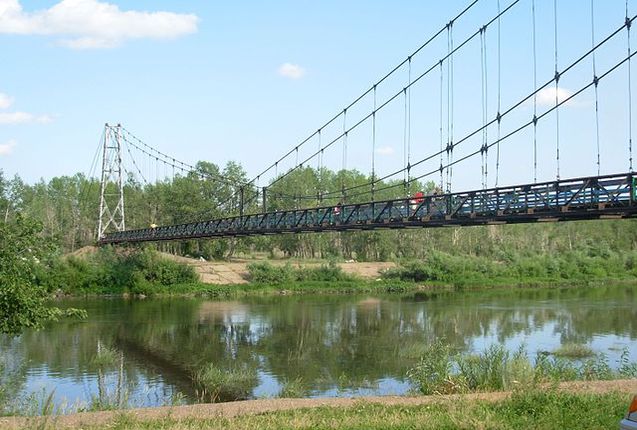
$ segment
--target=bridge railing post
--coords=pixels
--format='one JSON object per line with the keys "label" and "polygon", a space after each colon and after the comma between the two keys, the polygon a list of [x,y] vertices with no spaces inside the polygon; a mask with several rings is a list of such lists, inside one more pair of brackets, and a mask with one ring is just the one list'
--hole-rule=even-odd
{"label": "bridge railing post", "polygon": [[242,185],[240,188],[240,202],[239,213],[240,217],[243,217],[244,213],[244,188]]}
{"label": "bridge railing post", "polygon": [[262,202],[263,212],[266,213],[267,211],[267,187],[263,187],[262,192]]}

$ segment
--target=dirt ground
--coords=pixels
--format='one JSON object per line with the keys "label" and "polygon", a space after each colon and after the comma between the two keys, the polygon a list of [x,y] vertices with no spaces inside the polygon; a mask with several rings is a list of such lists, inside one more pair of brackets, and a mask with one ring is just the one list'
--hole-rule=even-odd
{"label": "dirt ground", "polygon": [[[208,261],[178,256],[166,253],[161,253],[164,257],[193,266],[200,277],[202,282],[210,284],[243,284],[248,282],[247,279],[248,272],[247,265],[256,262],[262,262],[266,261],[274,265],[281,265],[290,264],[295,267],[316,267],[326,263],[312,262],[304,262],[281,259],[268,260],[260,259],[233,259],[229,261]],[[349,262],[337,263],[345,273],[352,274],[364,279],[375,279],[380,277],[380,273],[385,270],[396,266],[396,264],[391,262],[359,262],[351,261]],[[97,252],[98,248],[94,246],[86,246],[68,254],[75,257],[82,258]]]}
{"label": "dirt ground", "polygon": [[[512,392],[494,392],[492,393],[478,393],[462,395],[420,396],[413,397],[391,396],[383,396],[348,398],[284,399],[266,399],[220,403],[133,409],[122,411],[87,412],[50,418],[55,428],[78,428],[108,424],[124,414],[141,421],[165,418],[169,416],[173,419],[185,419],[189,418],[202,419],[218,416],[229,417],[302,408],[331,407],[347,407],[362,403],[381,403],[387,405],[404,405],[408,406],[461,401],[497,401],[509,397]],[[637,393],[637,380],[596,381],[586,381],[560,383],[559,390],[571,392],[604,393],[614,392],[627,393]],[[0,429],[17,429],[36,425],[41,418],[30,418],[10,417],[0,419]]]}
{"label": "dirt ground", "polygon": [[[168,254],[163,255],[176,261],[182,262],[193,266],[201,278],[201,282],[212,284],[240,284],[249,282],[246,279],[248,274],[247,265],[254,262],[267,261],[274,265],[284,265],[288,263],[296,267],[317,267],[322,263],[308,262],[301,262],[282,260],[247,260],[239,259],[228,261],[205,261]],[[344,262],[342,263],[337,263],[345,273],[352,274],[364,279],[377,279],[382,271],[397,266],[393,262]]]}

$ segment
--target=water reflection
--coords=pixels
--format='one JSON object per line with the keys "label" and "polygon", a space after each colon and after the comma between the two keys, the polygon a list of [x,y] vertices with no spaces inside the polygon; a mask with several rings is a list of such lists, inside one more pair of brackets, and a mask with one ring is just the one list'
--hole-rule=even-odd
{"label": "water reflection", "polygon": [[[448,293],[433,296],[417,294],[404,297],[300,296],[257,297],[233,301],[175,300],[72,300],[61,305],[87,308],[90,318],[84,322],[63,322],[54,324],[39,332],[28,332],[16,339],[3,338],[0,342],[2,353],[14,367],[12,387],[21,392],[55,388],[56,401],[90,408],[95,399],[109,401],[113,393],[125,391],[127,402],[133,406],[169,403],[178,394],[190,402],[197,400],[196,388],[191,376],[201,367],[210,363],[222,370],[242,366],[257,369],[259,377],[252,390],[254,396],[276,396],[284,381],[303,381],[310,395],[399,394],[409,390],[403,375],[415,363],[426,344],[437,338],[443,338],[460,351],[480,351],[493,343],[501,343],[514,350],[523,343],[532,357],[538,350],[551,350],[566,342],[586,343],[608,355],[611,365],[619,358],[622,348],[629,348],[632,360],[637,360],[637,298],[634,287],[601,287],[582,289]],[[100,368],[95,361],[98,345],[106,345],[116,353],[115,365]]]}

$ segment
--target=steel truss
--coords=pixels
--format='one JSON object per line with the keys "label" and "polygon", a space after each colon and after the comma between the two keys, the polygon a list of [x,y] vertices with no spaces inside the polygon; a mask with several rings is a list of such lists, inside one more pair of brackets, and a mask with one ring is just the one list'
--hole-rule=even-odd
{"label": "steel truss", "polygon": [[442,227],[447,226],[462,226],[549,221],[563,221],[635,217],[637,213],[636,175],[632,173],[580,178],[456,193],[427,195],[417,201],[411,198],[313,208],[284,210],[216,219],[198,222],[108,233],[99,240],[100,244],[224,237],[331,231]]}

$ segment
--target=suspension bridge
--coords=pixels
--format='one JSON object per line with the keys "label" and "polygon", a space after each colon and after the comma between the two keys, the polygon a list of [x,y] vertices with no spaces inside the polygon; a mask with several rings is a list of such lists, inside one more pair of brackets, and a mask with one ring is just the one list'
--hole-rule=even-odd
{"label": "suspension bridge", "polygon": [[[601,24],[595,1],[576,3],[584,12],[577,15],[557,2],[529,0],[474,0],[447,22],[441,25],[425,42],[345,107],[249,180],[238,181],[220,173],[211,173],[179,160],[143,141],[123,126],[106,124],[102,138],[102,174],[98,242],[102,244],[310,232],[459,226],[627,218],[637,216],[637,176],[633,172],[632,139],[632,24],[637,16],[631,14],[628,2],[622,4],[622,14]],[[198,219],[175,225],[149,225],[142,228],[126,229],[124,180],[132,174],[147,183],[154,170],[156,181],[163,171],[165,179],[184,173],[229,188],[230,194],[217,205],[223,216],[198,215]],[[325,186],[326,170],[347,171],[349,165],[367,164],[368,174],[365,180],[350,184],[343,178],[338,188]],[[311,169],[316,180],[312,190],[289,194],[280,185],[305,169]],[[380,144],[402,142],[402,165],[388,168],[379,157]],[[588,38],[585,44],[568,43],[573,24]],[[504,41],[515,40],[514,51],[503,52]],[[505,186],[503,169],[510,171]],[[529,32],[518,28],[523,20]],[[564,177],[564,170],[577,174]]]}

